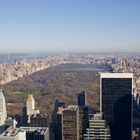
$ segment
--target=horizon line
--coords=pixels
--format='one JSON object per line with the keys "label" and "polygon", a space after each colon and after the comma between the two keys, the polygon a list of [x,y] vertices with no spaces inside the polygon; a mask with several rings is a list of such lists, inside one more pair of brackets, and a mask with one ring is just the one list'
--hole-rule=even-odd
{"label": "horizon line", "polygon": [[66,54],[64,53],[68,54],[72,54],[70,53],[75,54],[81,53],[86,54],[109,54],[107,53],[112,54],[116,54],[121,53],[122,54],[126,53],[129,54],[140,53],[140,51],[31,51],[33,52],[29,51],[16,51],[18,52],[10,51],[2,51],[4,52],[0,52],[0,55],[9,54],[45,54],[49,53],[54,54],[55,53],[62,54],[60,53]]}

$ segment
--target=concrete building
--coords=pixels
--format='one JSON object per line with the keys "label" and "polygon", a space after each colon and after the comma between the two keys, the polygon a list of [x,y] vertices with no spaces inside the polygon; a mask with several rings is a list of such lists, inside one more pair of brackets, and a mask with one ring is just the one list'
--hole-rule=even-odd
{"label": "concrete building", "polygon": [[30,127],[49,127],[49,116],[46,114],[35,114],[31,116],[30,119]]}
{"label": "concrete building", "polygon": [[8,117],[5,121],[5,130],[9,127],[11,127],[16,128],[17,122],[16,120],[11,118],[12,117]]}
{"label": "concrete building", "polygon": [[101,114],[95,114],[93,118],[92,116],[89,121],[89,128],[86,129],[86,133],[84,135],[84,140],[111,140],[110,132],[109,128],[106,124],[105,119],[104,121]]}
{"label": "concrete building", "polygon": [[68,106],[68,108],[65,108],[62,113],[62,140],[79,140],[79,110],[78,106],[70,105],[72,106]]}
{"label": "concrete building", "polygon": [[26,131],[26,140],[49,140],[50,139],[49,136],[49,128],[47,127],[20,127],[20,130],[25,131]]}
{"label": "concrete building", "polygon": [[19,129],[21,128],[17,128],[9,127],[5,132],[0,135],[0,140],[26,140],[26,131],[24,130]]}
{"label": "concrete building", "polygon": [[0,90],[0,135],[4,130],[4,124],[7,117],[7,113],[6,108],[5,98],[3,94],[2,90]]}
{"label": "concrete building", "polygon": [[28,98],[26,102],[26,109],[27,113],[26,111],[28,118],[28,123],[30,123],[30,119],[31,115],[35,114],[39,114],[40,113],[38,109],[37,111],[35,108],[35,101],[32,94],[31,94],[27,96],[29,97]]}
{"label": "concrete building", "polygon": [[47,128],[43,127],[25,127],[17,128],[9,127],[4,133],[3,132],[1,136],[0,134],[0,140],[49,140],[49,128],[45,127]]}

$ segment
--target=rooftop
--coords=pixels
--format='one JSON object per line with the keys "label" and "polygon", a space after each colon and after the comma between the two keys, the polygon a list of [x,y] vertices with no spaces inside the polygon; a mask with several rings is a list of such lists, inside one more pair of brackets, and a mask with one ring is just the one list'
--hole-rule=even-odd
{"label": "rooftop", "polygon": [[48,117],[48,115],[46,114],[34,114],[30,117]]}
{"label": "rooftop", "polygon": [[64,109],[66,110],[77,111],[78,107],[77,105],[69,105],[68,108]]}
{"label": "rooftop", "polygon": [[4,137],[2,136],[9,137],[14,137],[20,132],[25,132],[32,131],[36,133],[34,134],[42,134],[42,135],[46,133],[47,130],[48,132],[48,128],[46,127],[24,127],[16,128],[10,127],[3,133],[2,133],[0,137]]}
{"label": "rooftop", "polygon": [[100,73],[100,77],[103,78],[133,78],[133,73]]}

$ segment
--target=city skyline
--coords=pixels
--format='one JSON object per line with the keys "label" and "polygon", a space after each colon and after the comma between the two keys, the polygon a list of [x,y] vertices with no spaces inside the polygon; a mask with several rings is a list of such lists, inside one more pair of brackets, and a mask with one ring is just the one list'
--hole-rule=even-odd
{"label": "city skyline", "polygon": [[[78,56],[74,54],[70,55],[63,55],[65,54],[57,55],[58,54],[48,56],[29,59],[22,59],[11,63],[7,62],[0,64],[1,81],[3,93],[1,91],[2,100],[5,105],[1,104],[1,108],[6,107],[7,116],[4,123],[2,121],[0,139],[5,139],[19,137],[18,140],[28,140],[32,139],[37,140],[42,137],[42,140],[62,140],[75,139],[79,140],[98,139],[109,139],[113,140],[130,139],[133,135],[133,140],[138,137],[140,133],[139,129],[140,95],[140,56],[138,55],[132,56],[126,55],[122,56],[112,55],[91,55],[87,54]],[[132,103],[132,97],[134,102]]]}
{"label": "city skyline", "polygon": [[106,0],[108,1],[87,0],[89,1],[81,0],[76,0],[67,1],[63,0],[57,1],[47,1],[43,0],[39,1],[28,1],[26,0],[22,1],[14,0],[12,1],[8,0],[0,1],[0,51],[3,52],[68,52],[140,52],[139,46],[140,44],[139,38],[140,36],[140,27],[139,29],[140,21],[139,19],[140,11],[139,7],[140,3],[138,0],[134,1],[129,0],[119,1],[121,0],[116,1]]}

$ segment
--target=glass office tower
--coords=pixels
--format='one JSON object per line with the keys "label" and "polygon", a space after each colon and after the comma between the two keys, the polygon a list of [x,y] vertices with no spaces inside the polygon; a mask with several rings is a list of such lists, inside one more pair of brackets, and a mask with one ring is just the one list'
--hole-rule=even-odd
{"label": "glass office tower", "polygon": [[131,140],[132,138],[132,104],[133,84],[133,74],[129,73],[101,73],[100,78],[100,111],[104,114],[104,118],[109,126],[110,126],[111,136],[111,140]]}
{"label": "glass office tower", "polygon": [[82,92],[78,94],[78,106],[86,106],[86,101],[87,103],[86,99],[86,95],[85,91],[82,91]]}

